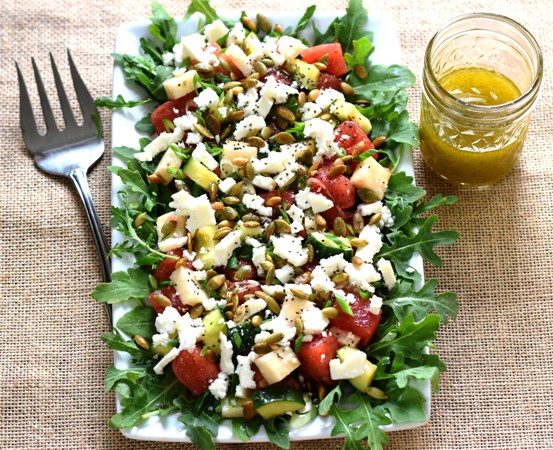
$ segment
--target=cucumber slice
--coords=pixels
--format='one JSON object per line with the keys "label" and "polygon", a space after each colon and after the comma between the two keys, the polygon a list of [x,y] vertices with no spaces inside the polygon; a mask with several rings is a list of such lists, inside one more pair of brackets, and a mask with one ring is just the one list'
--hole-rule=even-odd
{"label": "cucumber slice", "polygon": [[213,183],[217,184],[221,181],[217,175],[211,171],[206,167],[198,160],[194,158],[190,158],[182,170],[184,174],[197,184],[203,188],[204,190],[208,191]]}
{"label": "cucumber slice", "polygon": [[281,386],[271,386],[253,392],[251,396],[255,410],[265,419],[291,412],[297,411],[305,406],[303,396],[300,392]]}
{"label": "cucumber slice", "polygon": [[205,329],[205,334],[203,338],[205,346],[209,349],[212,349],[218,356],[220,353],[219,335],[222,331],[226,335],[227,327],[223,315],[219,309],[216,308],[211,311],[203,318],[203,322]]}
{"label": "cucumber slice", "polygon": [[308,240],[313,246],[318,255],[322,258],[326,258],[338,254],[343,254],[346,260],[350,262],[353,255],[353,249],[348,239],[344,237],[336,236],[331,233],[316,231],[318,232],[313,232],[308,235]]}

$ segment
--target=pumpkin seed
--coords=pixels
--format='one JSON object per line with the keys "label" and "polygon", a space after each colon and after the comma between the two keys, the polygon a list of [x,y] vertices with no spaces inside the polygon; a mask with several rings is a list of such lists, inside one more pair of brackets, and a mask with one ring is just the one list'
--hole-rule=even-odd
{"label": "pumpkin seed", "polygon": [[239,121],[245,116],[245,112],[242,110],[236,110],[238,111],[234,111],[227,117],[227,121],[231,122],[235,122]]}
{"label": "pumpkin seed", "polygon": [[281,117],[276,117],[276,124],[277,128],[281,131],[284,131],[288,129],[289,125],[289,121]]}
{"label": "pumpkin seed", "polygon": [[255,294],[258,297],[264,300],[267,304],[267,306],[271,312],[278,315],[280,312],[280,306],[275,299],[271,296],[262,291],[256,291]]}
{"label": "pumpkin seed", "polygon": [[274,267],[273,263],[271,261],[265,260],[260,263],[260,266],[265,270],[269,270]]}
{"label": "pumpkin seed", "polygon": [[362,215],[358,212],[355,212],[352,218],[352,223],[354,230],[357,234],[361,233],[364,227],[364,220]]}
{"label": "pumpkin seed", "polygon": [[221,210],[224,208],[224,204],[222,202],[218,202],[212,202],[211,205],[212,209],[216,211]]}
{"label": "pumpkin seed", "polygon": [[217,197],[218,191],[218,185],[214,182],[209,185],[209,190],[210,200],[211,202],[215,202]]}
{"label": "pumpkin seed", "polygon": [[366,389],[366,393],[370,396],[376,399],[381,400],[385,400],[388,398],[384,391],[378,388],[370,386]]}
{"label": "pumpkin seed", "polygon": [[376,149],[380,148],[382,145],[386,140],[387,139],[386,136],[378,136],[373,140],[373,144]]}
{"label": "pumpkin seed", "polygon": [[307,99],[309,102],[313,102],[318,98],[320,94],[320,90],[319,89],[315,89],[311,91],[310,91],[307,97]]}
{"label": "pumpkin seed", "polygon": [[242,16],[241,20],[244,26],[250,30],[250,31],[257,32],[257,26],[254,20],[246,16]]}
{"label": "pumpkin seed", "polygon": [[256,18],[258,27],[263,31],[263,32],[268,33],[271,31],[273,26],[271,20],[267,17],[265,15],[257,13]]}
{"label": "pumpkin seed", "polygon": [[305,103],[307,99],[307,96],[305,92],[303,91],[301,92],[300,92],[297,99],[298,105],[300,107],[304,106]]}
{"label": "pumpkin seed", "polygon": [[267,206],[271,206],[271,207],[281,203],[282,202],[282,198],[279,196],[275,196],[266,200],[265,205]]}
{"label": "pumpkin seed", "polygon": [[219,274],[213,269],[210,269],[206,271],[206,279],[208,280],[217,275]]}
{"label": "pumpkin seed", "polygon": [[229,190],[228,194],[231,196],[238,197],[239,197],[242,192],[242,188],[244,183],[241,181],[237,183]]}
{"label": "pumpkin seed", "polygon": [[215,234],[213,238],[215,240],[220,240],[227,236],[232,230],[233,229],[229,227],[226,227],[219,229]]}
{"label": "pumpkin seed", "polygon": [[266,344],[272,344],[276,343],[280,341],[284,338],[284,334],[281,332],[274,332],[267,337],[265,341]]}
{"label": "pumpkin seed", "polygon": [[139,335],[135,335],[133,339],[137,346],[143,349],[148,350],[149,350],[150,346],[149,342],[143,337]]}
{"label": "pumpkin seed", "polygon": [[259,327],[263,321],[263,319],[260,315],[256,314],[251,318],[251,322],[252,326],[257,327]]}
{"label": "pumpkin seed", "polygon": [[347,273],[341,272],[339,273],[338,273],[332,277],[332,281],[337,285],[345,283],[349,280],[349,276]]}
{"label": "pumpkin seed", "polygon": [[252,136],[247,139],[248,144],[253,146],[257,148],[262,148],[264,147],[266,143],[264,139],[260,137],[256,136]]}
{"label": "pumpkin seed", "polygon": [[219,57],[218,59],[221,66],[224,70],[228,72],[232,72],[233,68],[229,62],[224,58],[223,57]]}
{"label": "pumpkin seed", "polygon": [[204,355],[205,357],[211,361],[215,362],[218,358],[217,354],[216,353],[213,349],[209,348],[211,349],[207,349]]}
{"label": "pumpkin seed", "polygon": [[282,105],[278,105],[277,107],[276,105],[276,111],[277,115],[288,121],[293,121],[295,120],[295,116],[293,112],[287,107]]}
{"label": "pumpkin seed", "polygon": [[272,67],[276,64],[274,62],[271,58],[265,57],[267,58],[262,58],[260,61],[268,67]]}
{"label": "pumpkin seed", "polygon": [[230,72],[229,76],[232,81],[236,81],[238,80],[238,76],[233,72]]}
{"label": "pumpkin seed", "polygon": [[375,225],[380,221],[382,217],[382,213],[380,212],[375,214],[370,218],[369,223],[369,225]]}
{"label": "pumpkin seed", "polygon": [[304,326],[302,320],[298,317],[296,317],[294,321],[294,325],[296,329],[296,333],[297,335],[301,335],[302,334],[304,330]]}
{"label": "pumpkin seed", "polygon": [[236,197],[232,196],[228,196],[223,199],[224,204],[227,205],[232,206],[237,204],[240,203],[240,199]]}
{"label": "pumpkin seed", "polygon": [[247,182],[244,181],[243,183],[242,192],[245,194],[250,194],[255,195],[256,193],[255,185],[254,187],[251,183]]}
{"label": "pumpkin seed", "polygon": [[267,285],[271,285],[273,283],[275,275],[275,267],[273,266],[267,270],[266,273],[265,278],[265,282]]}
{"label": "pumpkin seed", "polygon": [[363,80],[367,78],[368,77],[368,73],[366,68],[362,65],[361,64],[357,64],[355,65],[354,66],[354,72],[357,77]]}
{"label": "pumpkin seed", "polygon": [[215,291],[221,287],[226,280],[224,274],[218,274],[220,275],[216,275],[213,277],[208,281],[206,286],[208,290],[210,290]]}
{"label": "pumpkin seed", "polygon": [[321,62],[317,61],[318,62],[313,63],[314,66],[321,71],[326,71],[327,67],[327,65]]}
{"label": "pumpkin seed", "polygon": [[223,228],[227,228],[227,227],[232,229],[234,226],[234,222],[230,221],[225,219],[218,223],[218,225],[217,225],[219,229]]}
{"label": "pumpkin seed", "polygon": [[340,160],[343,162],[341,163],[347,164],[353,160],[353,159],[352,155],[345,155],[347,156],[343,156]]}
{"label": "pumpkin seed", "polygon": [[363,265],[364,261],[358,256],[353,256],[352,259],[352,264],[358,266]]}
{"label": "pumpkin seed", "polygon": [[274,233],[276,229],[276,225],[272,221],[267,227],[265,233],[265,237],[267,241],[270,239],[270,238]]}
{"label": "pumpkin seed", "polygon": [[244,305],[240,305],[235,309],[234,314],[233,321],[236,323],[238,323],[242,321],[245,317],[246,313],[246,309]]}
{"label": "pumpkin seed", "polygon": [[249,181],[253,180],[255,176],[255,171],[253,166],[253,162],[250,160],[249,160],[246,166],[246,176]]}
{"label": "pumpkin seed", "polygon": [[257,228],[261,226],[260,222],[251,220],[253,221],[248,221],[244,222],[243,226],[247,228]]}
{"label": "pumpkin seed", "polygon": [[233,220],[237,218],[238,217],[238,213],[237,212],[234,208],[227,206],[222,210],[224,217],[229,220]]}
{"label": "pumpkin seed", "polygon": [[161,229],[161,231],[164,237],[167,236],[171,235],[176,229],[177,225],[177,221],[173,220],[168,220],[168,221],[164,223]]}
{"label": "pumpkin seed", "polygon": [[334,307],[328,307],[322,309],[322,313],[326,318],[333,319],[337,317],[338,317],[339,313],[338,309]]}
{"label": "pumpkin seed", "polygon": [[275,225],[275,229],[277,233],[289,233],[291,232],[291,228],[290,224],[285,221],[281,219],[277,219],[274,221]]}
{"label": "pumpkin seed", "polygon": [[193,238],[194,234],[192,232],[188,232],[187,235],[187,247],[189,252],[192,253],[194,250],[194,243]]}
{"label": "pumpkin seed", "polygon": [[258,85],[258,81],[256,79],[252,78],[247,78],[243,80],[242,80],[241,84],[244,89],[248,89],[256,87]]}
{"label": "pumpkin seed", "polygon": [[282,131],[284,132],[280,132],[274,136],[275,140],[278,144],[285,145],[291,144],[296,141],[292,134]]}
{"label": "pumpkin seed", "polygon": [[361,141],[356,144],[350,149],[352,152],[351,154],[354,159],[361,155],[365,150],[365,143]]}
{"label": "pumpkin seed", "polygon": [[290,288],[290,290],[291,294],[298,298],[303,299],[307,299],[309,295],[303,291],[299,289],[294,288]]}
{"label": "pumpkin seed", "polygon": [[324,64],[328,65],[329,59],[329,54],[325,53],[318,61]]}
{"label": "pumpkin seed", "polygon": [[223,104],[229,105],[231,104],[234,98],[234,96],[231,90],[228,90],[225,94],[223,102],[225,103]]}
{"label": "pumpkin seed", "polygon": [[308,272],[304,272],[297,276],[294,281],[296,285],[297,284],[306,284],[310,282],[311,278],[311,273],[307,271]]}
{"label": "pumpkin seed", "polygon": [[199,63],[194,66],[194,69],[201,75],[213,75],[214,69],[213,71],[213,67],[211,64]]}
{"label": "pumpkin seed", "polygon": [[364,239],[360,238],[355,238],[350,241],[351,246],[356,248],[360,248],[365,246],[369,243]]}
{"label": "pumpkin seed", "polygon": [[219,120],[213,115],[212,114],[208,114],[206,118],[206,124],[208,129],[215,135],[216,135],[220,134],[221,130],[221,124]]}
{"label": "pumpkin seed", "polygon": [[373,191],[372,191],[368,189],[360,189],[356,191],[358,195],[361,200],[366,203],[373,203],[380,200]]}
{"label": "pumpkin seed", "polygon": [[185,258],[181,258],[176,262],[175,267],[176,269],[187,265],[188,264],[188,260]]}
{"label": "pumpkin seed", "polygon": [[133,224],[134,227],[137,228],[144,224],[146,220],[147,214],[146,212],[143,212],[137,216],[134,221]]}
{"label": "pumpkin seed", "polygon": [[257,74],[264,75],[267,73],[267,67],[263,62],[259,61],[255,61],[253,64],[253,67]]}
{"label": "pumpkin seed", "polygon": [[229,81],[231,82],[227,82],[222,85],[222,89],[228,91],[226,90],[230,90],[236,87],[238,87],[242,85],[241,82],[237,81]]}
{"label": "pumpkin seed", "polygon": [[315,254],[313,245],[309,243],[307,244],[308,256],[308,262],[310,263],[313,261],[314,257]]}
{"label": "pumpkin seed", "polygon": [[260,135],[262,139],[269,139],[272,135],[272,130],[270,127],[266,126],[261,130]]}
{"label": "pumpkin seed", "polygon": [[278,24],[276,24],[274,28],[274,32],[275,32],[281,35],[283,34],[283,29],[282,25]]}
{"label": "pumpkin seed", "polygon": [[258,343],[253,346],[253,350],[256,354],[261,355],[263,355],[271,352],[272,351],[271,346],[265,343]]}
{"label": "pumpkin seed", "polygon": [[315,222],[318,226],[322,227],[326,227],[327,225],[327,223],[323,216],[319,214],[316,214],[315,217]]}
{"label": "pumpkin seed", "polygon": [[220,135],[220,137],[221,141],[225,139],[230,134],[232,126],[228,125],[222,131]]}
{"label": "pumpkin seed", "polygon": [[189,313],[191,318],[197,318],[201,316],[201,315],[204,311],[204,306],[201,304],[197,304],[192,307]]}
{"label": "pumpkin seed", "polygon": [[345,221],[342,217],[336,217],[334,221],[333,227],[334,233],[338,236],[347,236],[348,232],[347,227],[347,225]]}
{"label": "pumpkin seed", "polygon": [[244,88],[241,86],[233,88],[232,87],[231,92],[232,92],[234,96],[238,96],[239,94],[243,94],[244,92]]}
{"label": "pumpkin seed", "polygon": [[321,402],[326,396],[328,391],[326,387],[321,385],[318,388],[318,397]]}
{"label": "pumpkin seed", "polygon": [[324,113],[319,116],[319,117],[321,120],[328,121],[332,119],[334,117],[329,113]]}
{"label": "pumpkin seed", "polygon": [[206,127],[199,123],[195,123],[193,126],[196,131],[205,137],[209,139],[214,139],[214,136]]}
{"label": "pumpkin seed", "polygon": [[240,167],[245,167],[249,160],[249,158],[245,157],[236,157],[232,159],[232,163],[237,166]]}
{"label": "pumpkin seed", "polygon": [[333,166],[343,166],[344,164],[344,163],[341,158],[337,158],[335,161],[334,159]]}
{"label": "pumpkin seed", "polygon": [[349,84],[345,82],[341,82],[340,85],[340,87],[342,91],[345,95],[352,96],[355,94],[353,87]]}
{"label": "pumpkin seed", "polygon": [[167,307],[172,305],[172,303],[170,299],[164,295],[162,294],[152,294],[152,298],[159,306],[163,307]]}

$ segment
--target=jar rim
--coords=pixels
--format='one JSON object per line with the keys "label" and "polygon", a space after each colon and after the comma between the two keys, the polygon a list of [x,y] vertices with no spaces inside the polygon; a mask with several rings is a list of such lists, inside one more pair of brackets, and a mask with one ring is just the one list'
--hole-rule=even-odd
{"label": "jar rim", "polygon": [[[442,25],[434,34],[427,45],[424,58],[424,66],[429,69],[428,74],[435,89],[453,105],[466,112],[469,111],[476,114],[481,113],[499,112],[510,111],[516,105],[531,103],[532,98],[536,96],[540,88],[543,75],[543,55],[540,47],[536,39],[528,29],[516,21],[506,16],[493,13],[478,12],[476,13],[468,13],[457,16]],[[432,51],[439,36],[452,26],[461,22],[477,18],[490,20],[505,23],[520,32],[530,45],[535,53],[537,63],[536,72],[529,87],[515,99],[508,102],[497,105],[480,105],[464,102],[447,91],[440,83],[431,67],[432,57]]]}

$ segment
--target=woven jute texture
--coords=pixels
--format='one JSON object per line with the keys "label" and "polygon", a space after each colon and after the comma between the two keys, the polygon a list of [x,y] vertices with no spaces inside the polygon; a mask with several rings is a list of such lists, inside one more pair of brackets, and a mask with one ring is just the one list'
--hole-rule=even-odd
{"label": "woven jute texture", "polygon": [[[0,111],[0,141],[2,180],[0,187],[1,276],[0,304],[0,449],[86,448],[91,449],[134,449],[193,448],[189,446],[131,441],[106,425],[114,410],[114,397],[103,390],[104,375],[113,358],[98,336],[109,328],[102,306],[92,300],[89,293],[102,278],[83,210],[69,182],[38,171],[23,144],[18,123],[18,94],[14,60],[18,61],[31,82],[31,55],[47,74],[48,51],[54,54],[66,80],[65,49],[69,48],[93,96],[111,95],[112,49],[117,25],[149,16],[148,0],[47,1],[23,0],[2,3],[0,19],[0,83],[3,99]],[[519,0],[448,2],[433,0],[400,0],[391,2],[371,2],[370,9],[388,11],[396,24],[406,64],[419,76],[425,44],[439,25],[454,15],[474,11],[490,11],[510,16],[527,26],[541,44],[545,60],[544,90],[535,111],[522,160],[506,179],[486,190],[453,188],[430,173],[415,150],[416,179],[431,195],[441,193],[459,196],[457,205],[441,209],[439,227],[458,229],[463,235],[457,245],[440,251],[444,267],[426,267],[426,277],[439,277],[441,291],[454,290],[460,295],[461,311],[458,319],[440,332],[437,346],[450,371],[442,376],[440,393],[433,396],[431,421],[421,428],[390,434],[389,449],[553,449],[553,155],[552,86],[549,63],[553,55],[553,14],[550,2]],[[104,225],[109,222],[110,176],[106,168],[110,158],[110,115],[102,112],[107,148],[105,157],[89,174],[91,189]],[[253,11],[279,9],[303,11],[311,2],[246,1],[214,2],[215,6]],[[294,443],[293,449],[340,449],[342,440]],[[420,88],[419,83],[411,91],[410,111],[415,120],[418,115]],[[164,2],[175,16],[184,13],[188,2]],[[345,8],[345,2],[331,1],[319,6],[332,11]],[[267,449],[268,444],[243,444],[248,449]],[[49,87],[53,80],[45,75]]]}

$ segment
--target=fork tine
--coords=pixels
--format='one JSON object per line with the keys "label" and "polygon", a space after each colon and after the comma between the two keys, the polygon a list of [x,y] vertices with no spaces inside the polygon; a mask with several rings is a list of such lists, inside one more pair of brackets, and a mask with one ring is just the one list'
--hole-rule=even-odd
{"label": "fork tine", "polygon": [[27,147],[32,147],[32,141],[40,137],[36,124],[32,106],[21,70],[18,64],[16,63],[18,78],[20,98],[20,125],[23,132],[23,137]]}
{"label": "fork tine", "polygon": [[69,102],[58,70],[52,53],[50,53],[50,57],[52,69],[58,94],[60,104],[66,128],[76,125],[76,122]]}
{"label": "fork tine", "polygon": [[34,71],[36,81],[43,114],[47,130],[50,131],[58,130],[52,110],[40,75],[39,70],[35,61],[32,57],[32,63]]}
{"label": "fork tine", "polygon": [[94,103],[93,99],[81,77],[72,58],[69,49],[68,51],[68,60],[75,90],[79,101],[79,105],[82,112],[85,123],[90,123],[93,116],[98,114],[98,111]]}

